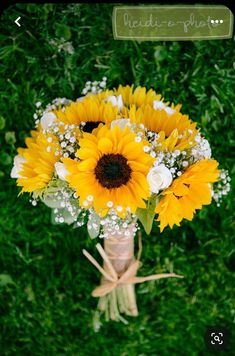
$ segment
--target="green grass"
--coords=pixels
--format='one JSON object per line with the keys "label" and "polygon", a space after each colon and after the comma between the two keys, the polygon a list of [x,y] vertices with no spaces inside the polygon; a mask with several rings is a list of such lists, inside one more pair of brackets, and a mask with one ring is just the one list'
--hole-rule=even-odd
{"label": "green grass", "polygon": [[[136,286],[140,316],[129,320],[128,326],[112,322],[104,324],[99,333],[93,332],[92,311],[96,309],[97,300],[91,296],[91,291],[99,282],[99,274],[81,253],[83,247],[99,258],[95,250],[95,241],[90,240],[85,229],[73,229],[69,226],[55,226],[50,224],[50,210],[44,205],[33,209],[26,196],[17,197],[19,190],[9,176],[16,147],[22,146],[34,123],[32,116],[37,100],[45,104],[57,97],[77,98],[87,80],[99,80],[106,75],[110,86],[133,83],[155,88],[167,100],[183,104],[182,111],[195,120],[203,133],[211,142],[213,155],[234,177],[234,71],[232,67],[234,55],[234,43],[232,39],[224,40],[184,42],[137,42],[113,40],[111,24],[112,4],[61,5],[20,5],[11,7],[3,14],[0,24],[0,146],[0,199],[1,203],[0,224],[0,355],[34,356],[61,355],[143,356],[148,355],[208,355],[203,339],[206,328],[213,325],[225,325],[233,334],[235,310],[234,305],[233,277],[235,269],[234,232],[234,210],[231,192],[224,200],[219,209],[213,204],[200,211],[192,222],[184,222],[181,228],[167,229],[161,235],[156,225],[150,237],[143,234],[142,267],[138,274],[144,275],[171,270],[186,277],[182,280],[172,279],[146,283]],[[61,43],[62,36],[74,46],[74,54],[61,50],[51,40]],[[14,21],[18,16],[22,16],[20,29],[14,25]],[[229,350],[224,354],[231,355],[235,346],[231,341]]]}

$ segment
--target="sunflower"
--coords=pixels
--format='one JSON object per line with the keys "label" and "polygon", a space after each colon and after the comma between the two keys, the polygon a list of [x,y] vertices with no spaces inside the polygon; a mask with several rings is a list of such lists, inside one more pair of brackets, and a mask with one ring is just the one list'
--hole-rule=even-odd
{"label": "sunflower", "polygon": [[96,94],[89,94],[94,96],[100,101],[98,102],[106,101],[106,99],[110,96],[114,95],[114,94],[113,90],[111,90],[107,89],[107,90],[102,91]]}
{"label": "sunflower", "polygon": [[79,125],[83,124],[82,132],[91,132],[95,128],[101,123],[110,124],[112,120],[118,119],[118,107],[113,105],[109,102],[102,101],[102,97],[101,93],[97,95],[90,95],[86,97],[81,101],[73,102],[64,109],[53,111],[57,117],[58,121],[71,125]]}
{"label": "sunflower", "polygon": [[191,221],[196,209],[201,209],[203,205],[207,205],[211,203],[211,183],[216,182],[219,176],[218,163],[215,159],[206,159],[197,162],[191,166],[178,178],[174,180],[172,185],[162,193],[164,195],[157,206],[155,212],[159,215],[157,221],[160,221],[160,231],[162,232],[164,228],[168,225],[172,228],[174,224],[179,225],[183,218]]}
{"label": "sunflower", "polygon": [[80,162],[67,158],[62,159],[69,174],[66,178],[70,186],[76,190],[76,194],[79,196],[81,205],[86,208],[93,206],[96,212],[102,216],[106,216],[110,208],[114,208],[120,217],[126,216],[127,211],[134,213],[138,207],[142,208],[146,207],[145,201],[150,196],[150,192],[146,177],[154,160],[151,156],[145,153],[143,149],[146,142],[135,142],[135,134],[127,127],[122,131],[118,125],[111,129],[104,125],[100,125],[97,129],[93,130],[92,134],[88,133],[84,133],[84,137],[80,140],[80,147],[76,155],[80,158]]}
{"label": "sunflower", "polygon": [[154,100],[160,101],[159,100],[161,99],[161,95],[156,93],[153,89],[151,89],[147,91],[145,87],[138,86],[138,87],[134,89],[134,85],[130,86],[129,85],[125,86],[119,85],[117,89],[114,89],[114,95],[119,96],[117,95],[122,95],[123,101],[125,106],[130,107],[131,105],[135,105],[138,107],[148,104],[152,105]]}
{"label": "sunflower", "polygon": [[134,105],[132,105],[129,111],[129,117],[131,122],[135,123],[142,124],[150,131],[154,132],[158,134],[157,145],[157,150],[183,150],[191,147],[196,144],[195,137],[199,131],[196,128],[196,123],[194,123],[189,119],[187,115],[184,115],[178,111],[176,111],[172,114],[168,114],[165,110],[155,109],[149,105],[147,105],[144,107],[138,108]]}
{"label": "sunflower", "polygon": [[60,159],[59,152],[60,148],[58,140],[56,136],[52,135],[46,135],[41,132],[37,131],[31,131],[31,137],[27,137],[25,141],[27,148],[19,148],[18,151],[19,155],[24,159],[21,170],[19,174],[21,178],[17,178],[17,185],[22,187],[21,193],[24,192],[33,192],[33,191],[45,188],[49,182],[52,178],[54,171],[54,164]]}

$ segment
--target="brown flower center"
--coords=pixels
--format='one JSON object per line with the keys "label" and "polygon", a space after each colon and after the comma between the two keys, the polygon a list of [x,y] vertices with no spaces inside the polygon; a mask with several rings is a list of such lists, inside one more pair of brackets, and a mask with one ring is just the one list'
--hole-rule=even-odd
{"label": "brown flower center", "polygon": [[103,124],[105,123],[101,121],[87,121],[83,127],[82,131],[83,130],[85,132],[91,133],[93,130],[94,129],[98,127],[100,123],[104,123]]}
{"label": "brown flower center", "polygon": [[131,172],[132,172],[130,167],[127,163],[127,159],[120,154],[106,154],[100,158],[95,169],[95,174],[96,178],[102,186],[109,189],[116,188],[120,187],[121,185],[125,185],[131,177]]}

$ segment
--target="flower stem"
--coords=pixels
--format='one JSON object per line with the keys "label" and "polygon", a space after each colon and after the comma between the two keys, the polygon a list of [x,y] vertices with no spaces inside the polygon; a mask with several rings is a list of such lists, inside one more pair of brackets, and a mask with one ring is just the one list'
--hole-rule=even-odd
{"label": "flower stem", "polygon": [[[136,301],[135,288],[134,284],[120,284],[109,293],[99,299],[98,308],[99,312],[105,312],[105,319],[110,320],[123,321],[121,322],[128,323],[120,314],[122,313],[131,316],[138,316],[138,311]],[[104,241],[104,249],[112,265],[118,276],[121,276],[128,268],[135,258],[134,255],[134,233],[133,236],[127,238],[118,236],[119,237],[112,236]],[[108,267],[104,262],[104,269],[106,270]]]}

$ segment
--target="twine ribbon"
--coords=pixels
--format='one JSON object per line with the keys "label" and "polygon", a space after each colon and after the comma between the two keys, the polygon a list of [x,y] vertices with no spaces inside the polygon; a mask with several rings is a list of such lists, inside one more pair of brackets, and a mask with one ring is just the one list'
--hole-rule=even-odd
{"label": "twine ribbon", "polygon": [[[131,263],[125,272],[119,277],[112,265],[109,258],[100,243],[96,243],[96,247],[101,256],[106,264],[108,271],[105,271],[103,267],[84,249],[82,251],[83,253],[88,259],[99,271],[103,276],[105,280],[101,285],[95,288],[92,292],[92,297],[101,297],[107,295],[120,285],[123,284],[132,284],[141,283],[146,281],[155,280],[163,278],[175,277],[180,278],[184,277],[173,273],[155,274],[143,277],[136,276],[137,271],[141,265],[139,259],[135,260]],[[139,258],[139,253],[137,257]]]}

